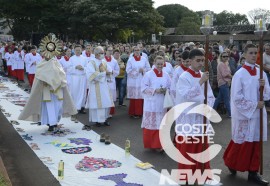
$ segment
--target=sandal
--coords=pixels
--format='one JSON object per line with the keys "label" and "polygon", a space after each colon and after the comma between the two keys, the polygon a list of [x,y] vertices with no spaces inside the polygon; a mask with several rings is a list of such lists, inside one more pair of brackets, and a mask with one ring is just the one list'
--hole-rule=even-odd
{"label": "sandal", "polygon": [[106,137],[105,133],[102,133],[100,137],[100,142],[105,142],[105,137]]}
{"label": "sandal", "polygon": [[31,149],[36,150],[40,150],[40,149],[36,143],[30,143]]}
{"label": "sandal", "polygon": [[24,129],[20,128],[16,128],[17,131],[20,132],[25,132]]}
{"label": "sandal", "polygon": [[90,126],[84,125],[82,129],[83,130],[91,131],[92,129],[92,127]]}
{"label": "sandal", "polygon": [[111,144],[110,136],[108,135],[106,135],[105,140],[105,144],[107,145]]}
{"label": "sandal", "polygon": [[19,123],[18,122],[14,120],[10,120],[10,123],[14,125],[19,125]]}

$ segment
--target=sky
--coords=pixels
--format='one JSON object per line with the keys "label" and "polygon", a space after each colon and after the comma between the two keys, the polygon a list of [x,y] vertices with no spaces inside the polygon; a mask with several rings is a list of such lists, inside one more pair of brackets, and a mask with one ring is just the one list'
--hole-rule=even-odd
{"label": "sky", "polygon": [[180,4],[194,11],[206,10],[210,10],[216,12],[214,13],[219,13],[223,11],[224,10],[231,11],[234,13],[246,14],[247,16],[247,12],[256,8],[260,8],[269,10],[270,8],[269,4],[270,4],[268,0],[153,0],[154,2],[154,7],[156,8],[162,5],[169,4]]}

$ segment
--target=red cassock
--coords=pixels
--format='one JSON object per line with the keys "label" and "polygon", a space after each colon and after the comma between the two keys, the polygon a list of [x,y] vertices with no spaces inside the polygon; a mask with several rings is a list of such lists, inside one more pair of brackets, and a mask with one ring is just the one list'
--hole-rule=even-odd
{"label": "red cassock", "polygon": [[143,114],[143,99],[130,99],[129,110],[129,115],[134,116],[132,115],[142,116]]}
{"label": "red cassock", "polygon": [[[178,140],[176,141],[176,147],[184,157],[190,161],[196,163],[193,165],[187,165],[179,163],[178,164],[178,168],[181,169],[185,169],[192,170],[193,174],[196,170],[197,169],[202,170],[203,166],[203,164],[192,159],[187,153],[199,153],[205,150],[203,148],[203,143],[202,137],[197,137],[195,138],[200,139],[199,142],[200,143],[193,143],[194,140],[192,137],[190,141],[191,143],[184,142],[182,143],[177,143],[177,142],[181,142],[183,141],[183,137],[182,136],[178,136]],[[204,169],[210,169],[210,163],[209,161],[204,164]],[[205,148],[206,150],[209,146],[207,142],[205,145]],[[206,136],[204,141],[208,142],[207,141]]]}
{"label": "red cassock", "polygon": [[28,74],[28,78],[30,86],[31,87],[32,87],[35,76],[35,74]]}
{"label": "red cassock", "polygon": [[7,66],[8,76],[12,76],[12,66],[9,65]]}
{"label": "red cassock", "polygon": [[23,81],[24,79],[24,69],[17,69],[15,70],[17,79]]}
{"label": "red cassock", "polygon": [[111,107],[110,109],[110,113],[108,114],[113,115],[115,114],[115,107]]}
{"label": "red cassock", "polygon": [[162,147],[160,141],[159,134],[159,130],[152,130],[151,128],[151,130],[143,128],[143,138],[144,148],[161,149]]}
{"label": "red cassock", "polygon": [[13,77],[17,77],[16,72],[15,70],[11,70],[11,76]]}
{"label": "red cassock", "polygon": [[258,171],[260,166],[260,157],[259,146],[259,142],[245,142],[241,144],[234,143],[234,142],[235,141],[231,140],[226,150],[225,151],[223,158],[226,166],[237,171],[243,171],[241,172],[248,171]]}

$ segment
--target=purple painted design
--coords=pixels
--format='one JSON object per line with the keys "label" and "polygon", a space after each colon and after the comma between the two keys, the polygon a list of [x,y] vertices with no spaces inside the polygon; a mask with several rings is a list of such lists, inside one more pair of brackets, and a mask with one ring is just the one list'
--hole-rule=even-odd
{"label": "purple painted design", "polygon": [[85,156],[78,164],[76,164],[75,168],[81,171],[90,172],[92,172],[98,170],[102,168],[116,168],[121,166],[122,164],[121,162],[114,160],[99,158],[89,157]]}
{"label": "purple painted design", "polygon": [[111,175],[101,176],[97,179],[109,180],[114,182],[117,184],[114,186],[143,186],[142,184],[132,183],[127,183],[122,179],[126,178],[127,174],[121,173],[123,174],[117,174]]}
{"label": "purple painted design", "polygon": [[70,143],[75,143],[77,145],[90,145],[88,144],[93,143],[90,139],[84,138],[68,138],[70,141]]}

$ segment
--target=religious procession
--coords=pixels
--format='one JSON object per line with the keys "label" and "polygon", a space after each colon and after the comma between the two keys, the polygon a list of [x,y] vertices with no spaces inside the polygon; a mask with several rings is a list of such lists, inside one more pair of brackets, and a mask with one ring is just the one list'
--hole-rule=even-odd
{"label": "religious procession", "polygon": [[36,45],[30,40],[14,40],[0,41],[0,107],[1,111],[0,124],[0,166],[0,185],[68,185],[75,186],[92,185],[117,186],[132,185],[136,186],[205,185],[246,186],[269,185],[270,162],[268,137],[270,104],[270,40],[264,38],[269,32],[265,17],[256,17],[254,34],[258,40],[248,40],[242,43],[234,42],[225,43],[211,38],[219,33],[213,25],[214,19],[210,11],[204,11],[200,31],[204,39],[198,42],[195,38],[188,41],[161,42],[161,35],[158,43],[152,34],[152,43],[141,39],[126,42],[98,41],[90,41],[86,39],[69,40],[51,32],[44,34]]}

